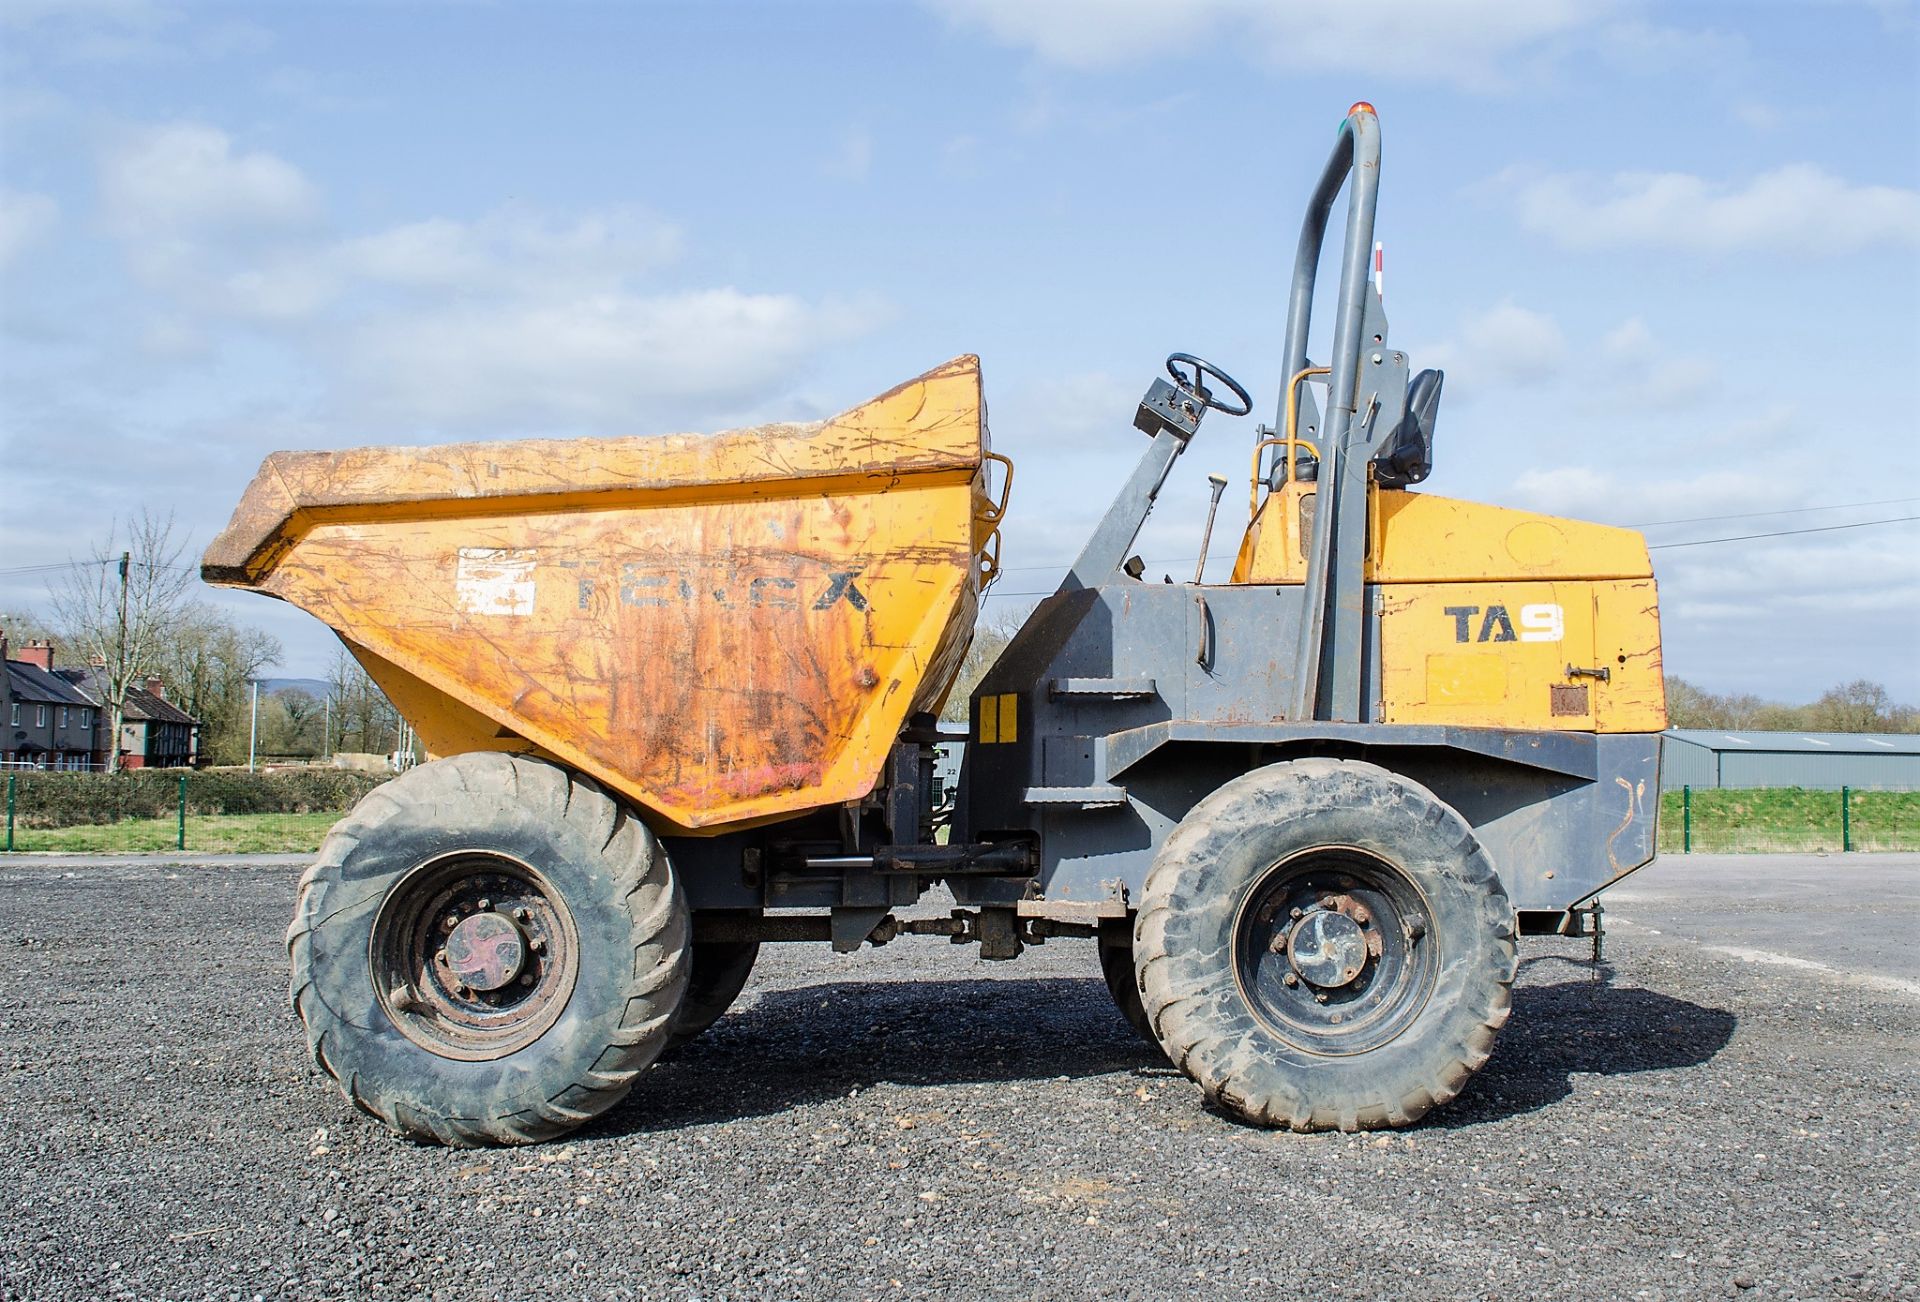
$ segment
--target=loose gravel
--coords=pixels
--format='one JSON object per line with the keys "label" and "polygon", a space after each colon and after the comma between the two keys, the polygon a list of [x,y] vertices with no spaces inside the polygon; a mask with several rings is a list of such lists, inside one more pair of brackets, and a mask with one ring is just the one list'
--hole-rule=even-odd
{"label": "loose gravel", "polygon": [[843,958],[811,946],[769,947],[740,1007],[576,1138],[536,1149],[456,1151],[410,1145],[353,1111],[308,1065],[285,1002],[282,933],[294,896],[293,867],[154,863],[0,866],[0,1299],[1193,1297],[1466,1298],[1920,1297],[1916,1083],[1920,1001],[1625,929],[1611,941],[1604,981],[1583,964],[1584,942],[1527,941],[1511,1022],[1491,1063],[1456,1103],[1404,1133],[1300,1136],[1252,1130],[1205,1110],[1196,1090],[1133,1037],[1104,992],[1090,942],[1056,940],[1008,965],[926,939]]}

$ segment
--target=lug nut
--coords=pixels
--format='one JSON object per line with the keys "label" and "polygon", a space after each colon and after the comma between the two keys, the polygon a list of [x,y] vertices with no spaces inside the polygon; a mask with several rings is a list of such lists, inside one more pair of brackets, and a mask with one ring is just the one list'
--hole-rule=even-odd
{"label": "lug nut", "polygon": [[1339,1012],[1335,1012],[1331,1014],[1330,1021],[1334,1024],[1340,1024],[1343,1020],[1343,1014]]}
{"label": "lug nut", "polygon": [[437,963],[444,967],[450,965],[450,960],[446,951],[442,950],[436,953],[435,958]]}
{"label": "lug nut", "polygon": [[477,909],[482,912],[490,911],[492,907],[492,902],[490,898],[482,897],[477,903]]}
{"label": "lug nut", "polygon": [[1283,984],[1289,987],[1297,986],[1299,979],[1296,973],[1289,971],[1284,974],[1283,979]]}
{"label": "lug nut", "polygon": [[529,986],[533,985],[535,979],[532,973],[523,973],[519,978],[519,984],[523,986]]}
{"label": "lug nut", "polygon": [[1297,919],[1303,916],[1303,910],[1299,907],[1293,907],[1289,913],[1292,918]]}
{"label": "lug nut", "polygon": [[1321,898],[1320,902],[1320,906],[1323,910],[1332,911],[1336,910],[1337,906],[1337,902],[1333,896],[1329,895]]}
{"label": "lug nut", "polygon": [[535,937],[529,940],[528,945],[529,949],[534,953],[544,953],[546,948],[546,943],[543,938]]}
{"label": "lug nut", "polygon": [[469,999],[473,998],[474,992],[470,986],[462,984],[457,987],[457,994],[462,998]]}
{"label": "lug nut", "polygon": [[1365,925],[1370,922],[1371,916],[1370,912],[1365,905],[1356,905],[1352,911],[1351,916],[1358,923]]}
{"label": "lug nut", "polygon": [[1318,1003],[1323,1004],[1328,1003],[1328,996],[1323,992],[1316,992],[1314,997]]}
{"label": "lug nut", "polygon": [[531,919],[531,913],[528,908],[522,907],[514,911],[514,916],[517,921],[523,924],[529,923]]}
{"label": "lug nut", "polygon": [[441,924],[442,930],[450,932],[457,927],[459,920],[457,913],[451,913],[443,919]]}

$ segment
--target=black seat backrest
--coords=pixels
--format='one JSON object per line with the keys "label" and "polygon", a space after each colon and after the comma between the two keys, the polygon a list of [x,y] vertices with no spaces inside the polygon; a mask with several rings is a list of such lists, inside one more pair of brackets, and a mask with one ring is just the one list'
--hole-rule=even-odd
{"label": "black seat backrest", "polygon": [[1409,384],[1405,412],[1399,423],[1387,437],[1373,459],[1376,481],[1384,487],[1399,488],[1424,481],[1431,472],[1433,431],[1444,379],[1443,371],[1428,369],[1418,373]]}

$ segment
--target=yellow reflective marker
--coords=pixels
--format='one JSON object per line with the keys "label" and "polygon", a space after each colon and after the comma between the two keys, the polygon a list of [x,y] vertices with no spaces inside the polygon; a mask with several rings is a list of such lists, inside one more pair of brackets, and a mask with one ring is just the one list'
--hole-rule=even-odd
{"label": "yellow reflective marker", "polygon": [[1017,694],[1004,694],[999,697],[999,720],[998,724],[999,740],[1006,743],[1014,743],[1017,739]]}
{"label": "yellow reflective marker", "polygon": [[981,744],[991,744],[997,741],[998,697],[981,697],[978,702],[979,712],[978,739]]}

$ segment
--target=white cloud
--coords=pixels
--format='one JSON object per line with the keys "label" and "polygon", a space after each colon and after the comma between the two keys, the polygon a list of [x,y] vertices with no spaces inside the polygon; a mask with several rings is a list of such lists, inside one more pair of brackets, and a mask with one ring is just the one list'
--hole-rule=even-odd
{"label": "white cloud", "polygon": [[1486,310],[1463,319],[1446,343],[1423,349],[1417,354],[1423,362],[1449,371],[1449,389],[1487,387],[1540,385],[1560,372],[1567,353],[1565,337],[1553,317],[1521,306],[1508,298]]}
{"label": "white cloud", "polygon": [[830,177],[854,181],[863,181],[868,177],[872,166],[874,147],[871,133],[863,127],[848,130],[841,139],[837,149],[822,167],[823,173]]}
{"label": "white cloud", "polygon": [[469,223],[439,218],[402,225],[342,243],[331,254],[342,273],[390,285],[415,289],[476,291],[513,289],[527,292],[606,287],[621,280],[659,269],[678,257],[683,242],[678,228],[640,208],[620,207],[592,211],[567,220],[519,210],[493,214]]}
{"label": "white cloud", "polygon": [[1623,474],[1580,464],[1524,471],[1514,480],[1512,500],[1525,502],[1529,508],[1561,517],[1602,520],[1639,525],[1712,516],[1783,510],[1806,506],[1803,483],[1776,468],[1716,468],[1689,475],[1669,469],[1658,475]]}
{"label": "white cloud", "polygon": [[245,16],[219,15],[190,23],[182,6],[143,0],[7,0],[0,4],[0,29],[10,32],[16,44],[32,48],[29,59],[39,63],[146,63],[187,60],[216,60],[259,53],[273,44],[269,30]]}
{"label": "white cloud", "polygon": [[1854,185],[1813,164],[1790,164],[1740,183],[1714,182],[1689,173],[1619,173],[1604,179],[1582,174],[1553,175],[1530,179],[1516,168],[1497,178],[1498,185],[1517,196],[1521,225],[1574,249],[1648,247],[1693,252],[1725,253],[1753,249],[1812,255],[1838,255],[1881,246],[1920,245],[1920,191],[1876,184]]}
{"label": "white cloud", "polygon": [[203,124],[182,122],[134,129],[119,137],[101,158],[100,181],[106,218],[113,230],[124,235],[212,234],[285,229],[306,225],[319,214],[319,192],[298,168],[265,151],[237,152],[227,133]]}
{"label": "white cloud", "polygon": [[49,231],[58,217],[58,205],[51,197],[37,193],[0,189],[0,268],[6,267],[17,256]]}
{"label": "white cloud", "polygon": [[705,412],[738,412],[774,394],[819,350],[871,329],[885,313],[877,303],[810,304],[794,296],[721,288],[653,296],[616,292],[582,297],[514,298],[486,305],[450,303],[422,311],[380,315],[355,328],[348,345],[347,373],[373,408],[403,419],[470,430],[596,429],[633,433]]}
{"label": "white cloud", "polygon": [[1003,43],[1028,48],[1044,60],[1074,68],[1104,68],[1162,59],[1222,37],[1265,63],[1284,68],[1352,72],[1363,55],[1367,74],[1479,86],[1503,79],[1518,57],[1541,51],[1557,39],[1599,24],[1616,7],[1607,0],[1537,0],[1521,5],[1505,0],[1385,0],[1366,6],[1311,0],[1051,0],[928,0],[955,25],[983,30]]}
{"label": "white cloud", "polygon": [[243,320],[290,323],[305,321],[335,301],[343,287],[321,255],[298,249],[258,255],[198,286],[211,296],[207,302],[224,314]]}
{"label": "white cloud", "polygon": [[1006,430],[1020,430],[1024,443],[1040,452],[1112,446],[1116,436],[1128,431],[1145,384],[1139,380],[1122,380],[1105,371],[1072,372],[1047,378],[1040,383],[1022,385],[995,399],[994,411]]}
{"label": "white cloud", "polygon": [[1706,357],[1671,355],[1657,343],[1642,319],[1634,316],[1603,337],[1599,354],[1609,364],[1608,391],[1620,393],[1628,402],[1661,410],[1674,410],[1694,405],[1718,389],[1720,377],[1719,367]]}
{"label": "white cloud", "polygon": [[748,410],[792,386],[819,351],[871,328],[886,312],[875,301],[823,302],[727,287],[663,289],[653,281],[680,256],[683,240],[676,225],[636,205],[555,214],[512,208],[466,220],[436,216],[347,237],[328,233],[322,193],[296,166],[268,152],[246,150],[217,127],[176,123],[121,132],[98,157],[104,221],[136,273],[158,298],[144,346],[151,356],[199,356],[242,326],[313,376],[341,420],[403,426],[394,436],[656,430],[664,419],[697,423]]}

